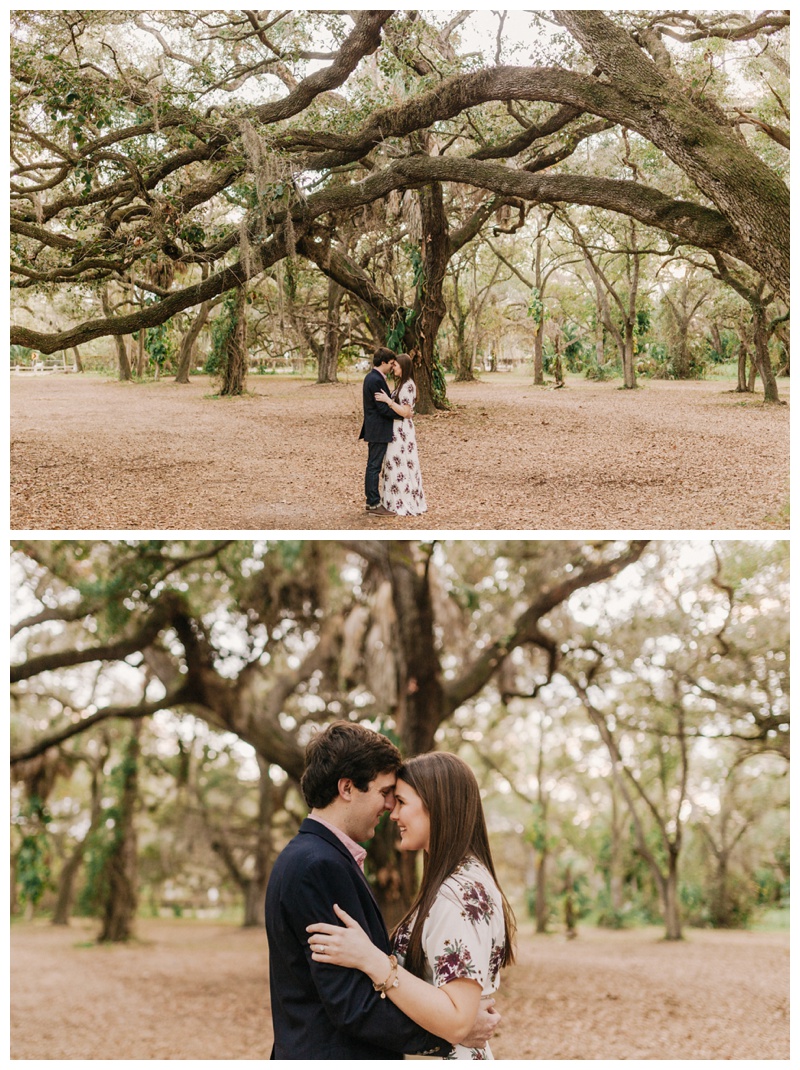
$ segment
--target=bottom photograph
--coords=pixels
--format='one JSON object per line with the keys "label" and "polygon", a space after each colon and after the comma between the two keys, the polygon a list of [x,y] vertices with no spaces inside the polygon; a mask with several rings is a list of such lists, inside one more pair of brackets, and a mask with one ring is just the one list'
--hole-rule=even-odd
{"label": "bottom photograph", "polygon": [[11,542],[10,861],[11,1059],[222,1059],[789,1060],[789,543],[787,539],[122,539]]}

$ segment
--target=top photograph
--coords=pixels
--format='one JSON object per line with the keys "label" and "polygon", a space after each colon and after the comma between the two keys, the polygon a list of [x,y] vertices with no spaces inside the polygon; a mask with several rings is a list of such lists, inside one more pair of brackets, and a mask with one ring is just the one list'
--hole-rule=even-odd
{"label": "top photograph", "polygon": [[10,526],[16,532],[88,531],[491,531],[752,531],[789,529],[789,11],[427,11],[280,10],[11,11]]}

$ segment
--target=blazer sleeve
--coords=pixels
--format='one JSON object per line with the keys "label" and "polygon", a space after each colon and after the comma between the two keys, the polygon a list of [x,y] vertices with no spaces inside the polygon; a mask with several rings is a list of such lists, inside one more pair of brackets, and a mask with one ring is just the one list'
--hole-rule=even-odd
{"label": "blazer sleeve", "polygon": [[396,420],[401,420],[404,418],[396,413],[387,403],[378,401],[374,398],[374,394],[381,391],[385,391],[389,395],[391,391],[388,384],[379,372],[371,373],[372,381],[369,386],[369,395],[371,403],[377,413],[382,417],[391,421]]}
{"label": "blazer sleeve", "polygon": [[303,944],[314,984],[326,1013],[337,1029],[389,1050],[410,1054],[447,1055],[451,1049],[450,1043],[425,1031],[404,1014],[389,1000],[380,998],[367,975],[358,970],[315,962],[311,957],[306,926],[314,922],[340,923],[332,909],[335,902],[349,914],[370,934],[372,926],[366,915],[364,899],[355,882],[364,880],[355,868],[345,865],[331,865],[329,860],[321,860],[306,867],[294,888],[290,923],[298,940]]}

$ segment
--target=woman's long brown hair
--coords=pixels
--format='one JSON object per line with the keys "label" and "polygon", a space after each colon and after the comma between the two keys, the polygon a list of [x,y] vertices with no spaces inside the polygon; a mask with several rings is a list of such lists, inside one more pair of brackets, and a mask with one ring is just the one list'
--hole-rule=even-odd
{"label": "woman's long brown hair", "polygon": [[417,976],[423,976],[424,956],[422,948],[422,929],[442,884],[467,856],[473,856],[488,869],[500,890],[505,928],[505,947],[502,965],[506,966],[514,961],[513,939],[516,929],[514,915],[498,882],[492,858],[478,784],[470,767],[459,756],[442,752],[431,752],[413,758],[404,763],[397,772],[398,779],[408,784],[419,794],[430,818],[430,834],[429,851],[425,854],[421,885],[414,903],[395,929],[391,937],[416,914],[416,921],[411,930],[404,966]]}
{"label": "woman's long brown hair", "polygon": [[414,381],[413,366],[412,358],[407,353],[398,353],[394,359],[397,361],[401,369],[401,377],[392,394],[392,398],[397,398],[400,391],[407,381]]}

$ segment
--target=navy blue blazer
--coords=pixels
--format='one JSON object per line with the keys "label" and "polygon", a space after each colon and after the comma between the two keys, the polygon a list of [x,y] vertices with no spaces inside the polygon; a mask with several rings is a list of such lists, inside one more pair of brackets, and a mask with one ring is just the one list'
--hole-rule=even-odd
{"label": "navy blue blazer", "polygon": [[385,403],[376,401],[374,396],[376,392],[392,393],[384,376],[374,367],[366,376],[363,383],[363,404],[364,418],[359,438],[371,442],[391,442],[393,435],[393,420],[403,419]]}
{"label": "navy blue blazer", "polygon": [[357,970],[312,961],[306,926],[314,922],[341,923],[332,910],[335,902],[360,923],[376,944],[389,953],[389,938],[380,912],[365,877],[347,848],[329,829],[314,819],[305,819],[294,839],[282,850],[272,870],[267,889],[265,915],[269,952],[270,989],[274,1035],[273,1059],[401,1059],[403,1053],[445,1055],[450,1051],[449,1043],[421,1029],[387,999],[381,999],[367,975]]}

